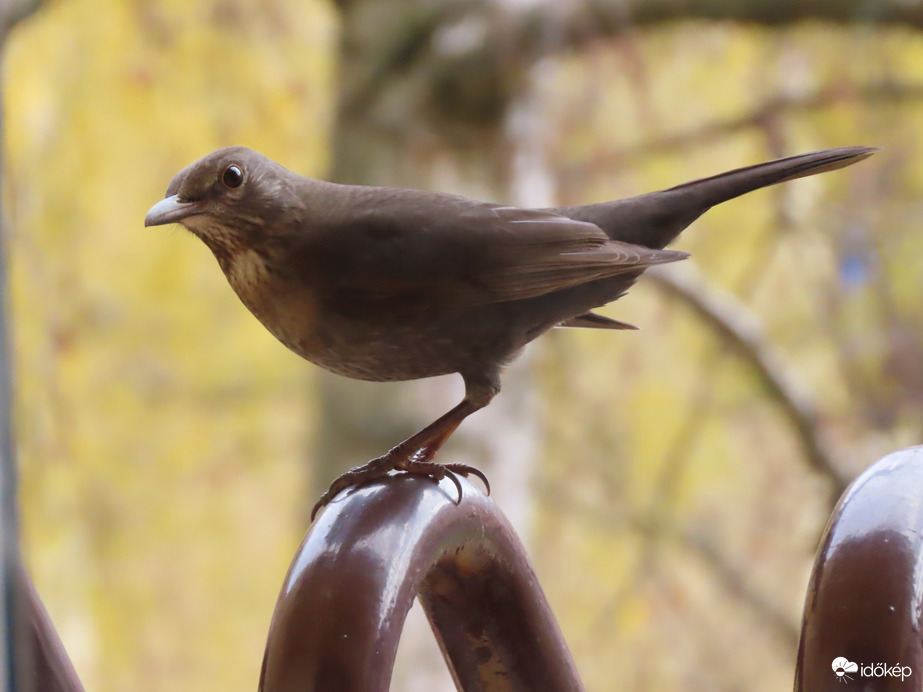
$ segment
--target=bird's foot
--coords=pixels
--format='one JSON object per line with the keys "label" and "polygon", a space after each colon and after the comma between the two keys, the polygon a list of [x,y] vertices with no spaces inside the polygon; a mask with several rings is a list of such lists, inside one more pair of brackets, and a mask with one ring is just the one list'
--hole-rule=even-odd
{"label": "bird's foot", "polygon": [[437,481],[448,477],[454,484],[458,492],[457,505],[462,501],[462,487],[455,474],[465,476],[474,475],[484,483],[488,494],[490,494],[490,484],[485,474],[475,467],[466,464],[456,463],[441,464],[430,460],[433,455],[424,449],[409,457],[397,447],[382,456],[374,459],[363,465],[352,468],[334,480],[317,502],[311,512],[312,522],[319,510],[345,489],[386,476],[392,470],[399,470],[415,475],[427,476]]}
{"label": "bird's foot", "polygon": [[488,496],[490,492],[490,484],[485,474],[476,467],[460,463],[452,463],[442,464],[431,460],[432,455],[423,450],[413,457],[404,460],[395,465],[395,469],[405,471],[412,474],[429,476],[438,482],[443,478],[449,478],[455,486],[458,492],[458,498],[455,504],[460,504],[462,497],[462,487],[456,475],[467,477],[473,475],[479,478],[484,483]]}
{"label": "bird's foot", "polygon": [[318,511],[327,504],[342,491],[351,487],[386,476],[395,466],[395,461],[389,453],[371,460],[365,464],[351,468],[333,481],[329,487],[321,496],[313,508],[311,514],[311,521],[313,521]]}
{"label": "bird's foot", "polygon": [[[480,469],[466,464],[458,463],[449,463],[445,464],[435,464],[446,469],[449,473],[461,475],[467,478],[470,474],[477,477],[481,480],[485,487],[488,496],[490,495],[491,489],[489,481],[484,473]],[[461,500],[461,492],[458,499]]]}

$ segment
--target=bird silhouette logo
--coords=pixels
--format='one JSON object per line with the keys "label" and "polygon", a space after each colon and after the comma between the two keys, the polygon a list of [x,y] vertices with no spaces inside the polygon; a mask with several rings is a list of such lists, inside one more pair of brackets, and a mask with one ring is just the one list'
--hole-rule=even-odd
{"label": "bird silhouette logo", "polygon": [[858,667],[857,663],[848,661],[845,657],[836,657],[832,663],[832,668],[838,682],[846,683],[852,681],[852,677],[847,673],[854,673],[858,672]]}

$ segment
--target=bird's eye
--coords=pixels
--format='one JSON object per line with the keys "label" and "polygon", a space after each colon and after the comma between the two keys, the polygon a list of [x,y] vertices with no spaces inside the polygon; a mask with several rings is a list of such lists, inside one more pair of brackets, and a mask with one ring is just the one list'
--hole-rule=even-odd
{"label": "bird's eye", "polygon": [[243,182],[243,174],[240,168],[236,165],[230,165],[225,170],[222,176],[222,182],[229,188],[238,188]]}

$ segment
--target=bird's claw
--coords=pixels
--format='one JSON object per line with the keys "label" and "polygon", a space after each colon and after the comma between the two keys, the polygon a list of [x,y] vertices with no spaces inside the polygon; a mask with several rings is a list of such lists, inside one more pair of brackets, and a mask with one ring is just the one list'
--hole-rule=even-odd
{"label": "bird's claw", "polygon": [[443,478],[448,478],[455,486],[458,494],[456,504],[460,504],[463,497],[463,489],[456,475],[468,476],[473,475],[477,477],[484,483],[488,496],[490,492],[490,484],[485,474],[475,467],[460,463],[441,464],[436,462],[414,458],[396,461],[390,453],[373,460],[364,465],[352,468],[334,480],[330,486],[321,496],[313,508],[310,516],[312,522],[318,511],[336,497],[341,491],[359,484],[386,476],[390,470],[400,470],[415,475],[429,476],[437,482]]}
{"label": "bird's claw", "polygon": [[329,487],[321,496],[311,511],[310,520],[313,521],[318,511],[329,503],[342,491],[365,482],[383,477],[395,468],[395,463],[389,454],[376,458],[363,465],[351,468],[333,481]]}
{"label": "bird's claw", "polygon": [[484,473],[475,467],[460,463],[449,463],[443,464],[427,460],[425,461],[414,458],[395,466],[395,468],[419,475],[428,475],[438,482],[443,478],[447,478],[453,482],[458,492],[458,498],[455,505],[460,505],[463,495],[462,487],[456,475],[467,476],[474,475],[481,479],[487,490],[487,494],[490,495],[490,485]]}
{"label": "bird's claw", "polygon": [[444,477],[448,478],[455,486],[458,492],[456,503],[455,501],[456,506],[460,506],[463,496],[463,491],[460,482],[454,472],[447,468],[445,471]]}
{"label": "bird's claw", "polygon": [[486,489],[487,495],[490,495],[491,489],[490,484],[485,474],[480,469],[466,464],[456,463],[441,464],[447,471],[464,476],[474,475],[482,481]]}

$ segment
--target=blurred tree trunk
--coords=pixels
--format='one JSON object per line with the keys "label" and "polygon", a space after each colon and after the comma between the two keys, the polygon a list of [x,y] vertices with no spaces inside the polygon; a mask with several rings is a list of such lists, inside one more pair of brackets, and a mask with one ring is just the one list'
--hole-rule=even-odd
{"label": "blurred tree trunk", "polygon": [[20,21],[26,18],[35,12],[38,8],[40,4],[40,0],[0,0],[0,51],[4,46],[7,35],[12,28]]}
{"label": "blurred tree trunk", "polygon": [[[475,5],[469,13],[459,13],[460,4],[433,5],[419,0],[357,0],[342,4],[342,24],[338,114],[335,126],[332,177],[341,182],[438,189],[479,198],[538,205],[552,202],[540,158],[540,128],[527,105],[528,70],[511,55],[483,43],[503,8]],[[318,490],[346,468],[375,457],[454,406],[464,396],[460,378],[452,376],[413,383],[363,383],[325,374],[321,378],[322,402],[320,440],[315,457]],[[515,496],[527,488],[534,441],[532,405],[524,385],[528,360],[508,370],[501,394],[487,410],[472,417],[452,439],[440,458],[472,463],[487,470],[513,521],[523,527],[527,502]],[[528,170],[527,185],[518,184],[520,170]]]}
{"label": "blurred tree trunk", "polygon": [[[533,205],[552,202],[540,157],[540,123],[531,118],[520,64],[484,42],[503,8],[472,5],[470,13],[460,4],[434,5],[423,0],[356,0],[342,3],[340,79],[331,177],[341,182],[436,189],[478,198]],[[315,454],[317,491],[346,468],[378,456],[461,401],[464,391],[458,375],[407,383],[364,383],[324,373],[320,378],[321,397],[319,443]],[[439,456],[443,460],[462,461],[484,469],[492,481],[495,495],[521,533],[526,531],[531,471],[536,456],[535,413],[528,382],[529,358],[522,358],[505,373],[502,392],[487,409],[467,420]],[[395,689],[428,691],[455,689],[419,609],[414,607],[405,630],[393,683]]]}

